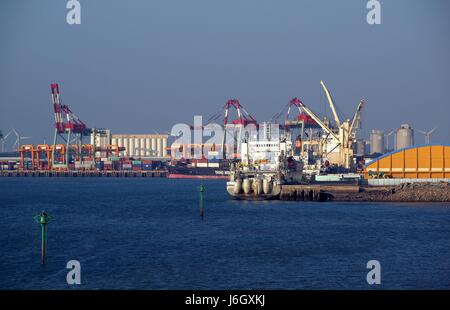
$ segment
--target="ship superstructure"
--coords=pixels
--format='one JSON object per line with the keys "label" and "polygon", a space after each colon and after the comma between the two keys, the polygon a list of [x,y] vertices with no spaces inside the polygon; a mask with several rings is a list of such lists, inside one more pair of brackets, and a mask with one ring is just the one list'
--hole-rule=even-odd
{"label": "ship superstructure", "polygon": [[227,190],[229,194],[237,198],[244,199],[268,199],[276,197],[281,193],[281,184],[299,183],[302,179],[302,174],[303,164],[298,156],[294,156],[293,146],[288,132],[279,133],[280,126],[276,123],[260,123],[259,138],[255,137],[246,137],[241,144],[241,160],[231,165],[230,172],[230,179],[227,183]]}

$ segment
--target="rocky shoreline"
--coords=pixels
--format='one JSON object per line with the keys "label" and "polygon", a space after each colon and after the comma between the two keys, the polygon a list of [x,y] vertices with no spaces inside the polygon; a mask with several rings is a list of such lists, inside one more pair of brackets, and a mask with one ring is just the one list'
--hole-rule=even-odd
{"label": "rocky shoreline", "polygon": [[316,184],[284,185],[278,198],[281,200],[300,201],[349,201],[372,202],[450,202],[450,183],[446,182],[438,183],[406,183],[396,186],[362,186],[355,184]]}
{"label": "rocky shoreline", "polygon": [[328,200],[339,201],[354,201],[377,202],[384,202],[382,201],[391,202],[450,202],[450,183],[446,182],[441,182],[439,183],[405,183],[397,186],[387,187],[361,187],[360,192],[348,192],[328,193],[331,195]]}

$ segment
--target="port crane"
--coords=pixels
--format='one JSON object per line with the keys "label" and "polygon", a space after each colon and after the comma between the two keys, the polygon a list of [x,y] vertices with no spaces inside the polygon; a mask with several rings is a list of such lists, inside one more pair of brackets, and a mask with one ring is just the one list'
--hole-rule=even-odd
{"label": "port crane", "polygon": [[334,119],[338,128],[341,126],[341,122],[336,110],[331,94],[327,88],[322,80],[321,79],[320,83],[324,91],[330,106]]}
{"label": "port crane", "polygon": [[349,132],[353,139],[357,138],[356,137],[356,130],[360,128],[361,122],[361,112],[364,105],[364,101],[362,100],[360,101],[354,114],[351,120],[351,121],[348,119],[343,122],[342,122],[337,113],[335,104],[334,103],[333,99],[330,92],[322,80],[321,79],[320,83],[324,91],[326,96],[336,124],[337,128],[341,128],[345,122],[350,122],[349,126]]}
{"label": "port crane", "polygon": [[[199,129],[203,130],[207,125],[216,124],[222,121],[223,127],[222,141],[220,142],[221,148],[221,155],[224,160],[227,156],[227,146],[226,141],[228,134],[233,138],[234,150],[232,157],[235,158],[239,156],[240,144],[244,130],[252,130],[252,128],[244,128],[248,125],[254,125],[254,129],[258,129],[258,124],[255,118],[249,113],[245,109],[241,104],[238,99],[230,99],[226,101],[225,105],[205,121],[205,126],[202,126],[189,125],[190,130]],[[191,150],[194,148],[201,148],[201,156],[204,157],[204,148],[207,144],[201,143],[196,145],[189,143],[190,144],[177,145],[179,152],[183,152],[184,146]],[[237,114],[237,118],[231,120],[230,115],[230,109],[235,109]],[[214,151],[216,151],[215,144],[214,145]]]}
{"label": "port crane", "polygon": [[[55,127],[52,151],[52,158],[51,163],[53,168],[68,169],[70,155],[75,150],[76,156],[81,163],[83,161],[82,150],[82,142],[84,136],[88,136],[92,134],[97,135],[106,135],[106,131],[101,129],[93,128],[88,128],[86,124],[76,115],[72,111],[68,105],[62,103],[59,87],[58,83],[53,83],[50,85],[54,114],[54,127]],[[60,153],[60,162],[56,162],[56,151]],[[76,145],[71,145],[73,134],[76,142]],[[58,145],[58,138],[62,139],[64,143]]]}
{"label": "port crane", "polygon": [[229,99],[224,106],[224,112],[223,127],[224,129],[222,141],[222,158],[226,159],[226,146],[225,148],[226,141],[227,129],[229,113],[230,108],[234,108],[236,110],[238,118],[231,121],[233,125],[238,128],[237,136],[234,137],[235,143],[237,140],[237,146],[235,154],[238,153],[238,149],[240,148],[240,143],[243,131],[247,125],[254,125],[255,130],[257,128],[258,124],[255,118],[247,112],[237,99]]}
{"label": "port crane", "polygon": [[[321,128],[315,120],[302,110],[301,101],[297,98],[293,98],[276,114],[272,117],[270,122],[279,124],[280,129],[284,130],[286,137],[290,138],[295,138],[295,146],[302,157],[304,156],[305,148],[306,147],[308,151],[313,151],[313,145],[318,145],[317,140],[313,139],[313,134],[318,132],[315,130]],[[284,121],[280,120],[284,114]],[[295,114],[292,118],[291,114]],[[307,140],[304,138],[307,136]]]}
{"label": "port crane", "polygon": [[[338,157],[333,160],[332,161],[345,168],[351,168],[353,163],[352,160],[353,152],[352,148],[356,135],[357,130],[360,126],[361,120],[361,113],[365,102],[361,99],[351,120],[347,119],[342,122],[338,115],[331,95],[329,91],[326,87],[323,81],[319,82],[323,88],[333,114],[334,119],[337,128],[335,129],[328,125],[323,121],[308,107],[300,100],[298,100],[301,109],[307,113],[324,131],[327,135],[325,139],[330,141],[329,145],[325,144],[326,149],[324,153],[328,156],[332,156],[332,153],[338,153]],[[336,148],[340,152],[335,152]]]}

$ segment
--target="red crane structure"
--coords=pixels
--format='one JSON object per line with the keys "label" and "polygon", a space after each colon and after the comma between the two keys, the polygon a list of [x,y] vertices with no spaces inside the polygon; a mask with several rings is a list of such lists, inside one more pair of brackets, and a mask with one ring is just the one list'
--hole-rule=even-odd
{"label": "red crane structure", "polygon": [[[52,168],[60,168],[67,169],[72,155],[81,162],[83,162],[83,158],[82,154],[83,148],[83,137],[88,136],[93,133],[102,135],[107,133],[103,129],[89,128],[87,126],[79,117],[75,115],[67,104],[63,104],[61,98],[59,87],[58,83],[52,83],[50,86],[54,113],[55,127],[52,151]],[[58,138],[60,138],[64,141],[65,147],[64,155],[61,162],[56,162],[55,151],[57,152]],[[76,139],[76,145],[70,145],[74,135]]]}
{"label": "red crane structure", "polygon": [[[319,128],[319,126],[314,119],[309,116],[302,108],[303,104],[299,98],[295,97],[289,101],[287,105],[279,112],[273,116],[271,122],[278,122],[281,116],[285,113],[284,124],[280,123],[280,127],[288,131],[294,128],[302,128],[302,133],[304,128]],[[290,118],[291,111],[295,111],[296,109],[298,113],[294,118]]]}
{"label": "red crane structure", "polygon": [[[52,168],[68,168],[70,153],[70,144],[72,136],[73,135],[77,136],[78,152],[81,150],[83,136],[89,134],[86,124],[79,119],[71,110],[69,106],[62,103],[58,84],[53,82],[50,86],[53,106],[54,110],[54,117],[55,121],[54,126],[55,127],[52,154]],[[65,143],[65,156],[62,163],[57,163],[55,160],[55,153],[59,136]],[[81,154],[77,154],[77,157],[81,158]]]}
{"label": "red crane structure", "polygon": [[238,134],[234,137],[234,141],[235,151],[233,157],[236,157],[237,152],[240,144],[240,140],[242,137],[242,133],[246,126],[250,124],[254,125],[257,129],[258,124],[255,118],[248,113],[240,103],[237,99],[229,99],[224,106],[224,118],[223,122],[224,130],[222,142],[222,155],[225,160],[226,156],[226,146],[225,148],[227,129],[228,121],[230,108],[234,108],[236,110],[238,118],[232,120],[232,124],[239,129]]}
{"label": "red crane structure", "polygon": [[[287,106],[287,111],[284,124],[285,128],[289,129],[289,127],[298,127],[299,125],[303,127],[316,127],[318,128],[319,126],[313,118],[312,118],[302,110],[302,108],[303,104],[301,100],[296,97],[289,101],[289,102]],[[297,108],[298,112],[298,113],[297,117],[293,120],[289,120],[289,117],[291,110],[292,107]]]}
{"label": "red crane structure", "polygon": [[249,124],[253,124],[257,125],[257,121],[246,111],[237,99],[229,99],[226,103],[224,107],[224,113],[225,111],[224,120],[224,125],[225,127],[228,123],[229,110],[232,106],[236,109],[238,116],[238,118],[233,120],[231,124],[237,125],[241,125],[245,126]]}
{"label": "red crane structure", "polygon": [[[272,117],[271,122],[279,123],[280,129],[282,129],[287,133],[289,133],[291,137],[295,138],[295,143],[296,149],[300,150],[301,148],[303,154],[303,142],[305,139],[305,135],[311,138],[313,133],[313,130],[320,129],[320,127],[316,121],[309,115],[306,112],[303,107],[304,105],[299,98],[295,97],[288,102],[287,105],[283,107],[281,111],[276,114]],[[305,129],[309,129],[309,134],[305,132]],[[284,114],[284,121],[281,120]],[[295,115],[291,116],[291,111]]]}

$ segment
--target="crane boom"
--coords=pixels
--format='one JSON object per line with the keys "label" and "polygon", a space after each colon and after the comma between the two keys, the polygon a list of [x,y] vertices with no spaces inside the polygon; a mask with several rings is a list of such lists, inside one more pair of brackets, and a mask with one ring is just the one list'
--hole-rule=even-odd
{"label": "crane boom", "polygon": [[329,127],[325,125],[319,117],[313,112],[301,101],[299,101],[299,104],[304,111],[324,130],[330,135],[337,141],[339,142],[339,138]]}
{"label": "crane boom", "polygon": [[352,133],[353,134],[355,129],[356,129],[358,122],[359,124],[361,112],[364,105],[364,100],[360,100],[359,104],[358,105],[354,115],[352,119],[352,121],[350,127],[350,133]]}
{"label": "crane boom", "polygon": [[320,83],[325,93],[331,109],[333,114],[334,119],[338,127],[342,126],[341,125],[341,123],[336,111],[331,95],[327,88],[323,82],[324,81],[320,81]]}

